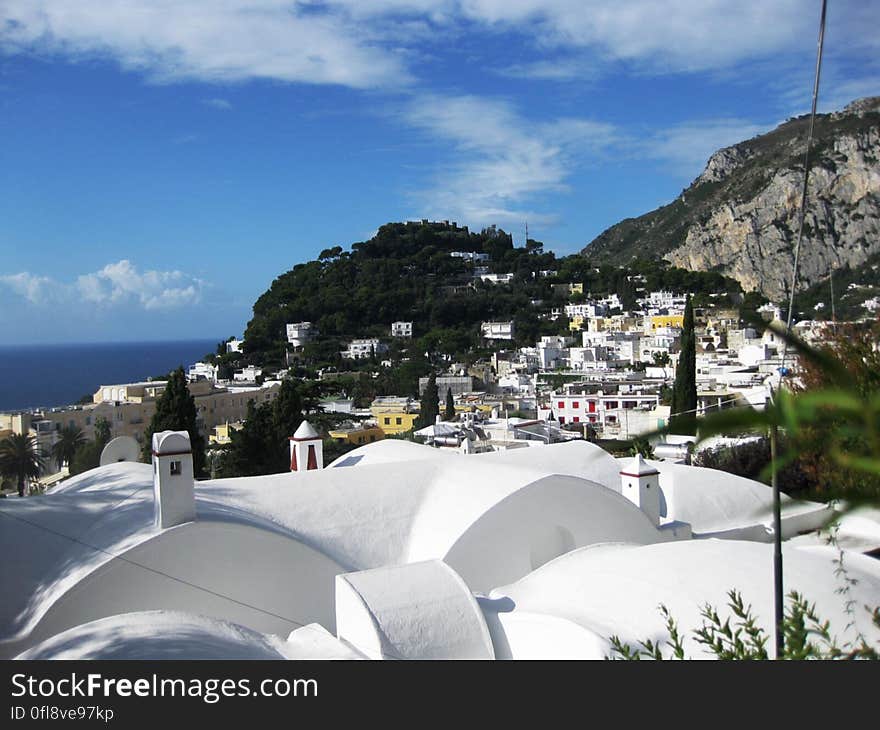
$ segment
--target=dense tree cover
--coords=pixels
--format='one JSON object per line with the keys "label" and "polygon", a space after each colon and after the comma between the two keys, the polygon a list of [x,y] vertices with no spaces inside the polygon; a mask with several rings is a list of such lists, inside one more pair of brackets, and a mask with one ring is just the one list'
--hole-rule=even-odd
{"label": "dense tree cover", "polygon": [[189,391],[185,374],[181,366],[169,375],[166,387],[162,393],[156,400],[156,408],[150,423],[144,435],[143,457],[148,463],[151,459],[152,437],[154,433],[168,430],[189,432],[193,458],[194,473],[197,477],[205,475],[205,443],[197,422],[197,412],[194,399]]}
{"label": "dense tree cover", "polygon": [[[466,361],[489,351],[488,344],[481,341],[480,323],[489,320],[514,320],[517,346],[531,345],[539,336],[568,333],[568,322],[564,318],[552,321],[540,315],[573,301],[566,292],[554,291],[552,284],[578,282],[594,297],[617,293],[625,307],[631,307],[645,289],[669,289],[702,294],[741,291],[737,283],[714,272],[691,272],[671,267],[664,262],[635,261],[624,268],[607,264],[597,267],[579,254],[560,258],[545,250],[542,243],[530,238],[524,247],[514,247],[511,235],[492,226],[478,233],[446,223],[412,222],[385,224],[371,240],[353,244],[349,252],[337,246],[323,250],[317,260],[297,265],[277,278],[253,306],[254,314],[245,331],[244,357],[234,359],[267,365],[287,365],[285,324],[310,320],[320,336],[291,358],[303,368],[332,367],[345,371],[353,366],[339,356],[348,338],[373,336],[388,338],[391,321],[414,321],[414,339],[391,349],[390,357],[396,361],[405,353],[434,360],[439,353]],[[486,264],[491,272],[514,274],[510,284],[492,284],[473,278],[473,264],[449,254],[454,251],[480,252],[490,255]],[[234,356],[214,355],[217,363],[231,363]]]}
{"label": "dense tree cover", "polygon": [[[289,440],[306,416],[318,432],[326,431],[341,419],[337,414],[326,414],[320,411],[319,404],[321,397],[328,394],[328,387],[323,384],[286,377],[282,382],[278,396],[273,401],[255,405],[253,400],[249,401],[246,418],[242,428],[231,433],[231,443],[218,451],[212,464],[212,469],[217,477],[250,476],[281,473],[289,470]],[[330,439],[324,439],[325,464],[345,450]]]}
{"label": "dense tree cover", "polygon": [[674,432],[694,434],[692,418],[677,418],[678,414],[694,414],[697,406],[696,367],[696,355],[693,306],[689,295],[686,299],[684,318],[681,336],[681,346],[672,395],[670,426]]}
{"label": "dense tree cover", "polygon": [[[833,275],[796,294],[794,309],[796,317],[800,319],[833,320],[853,320],[869,316],[869,312],[861,305],[867,300],[880,296],[880,254],[873,254],[861,265],[851,268],[847,266],[834,271]],[[834,295],[832,307],[832,291]]]}

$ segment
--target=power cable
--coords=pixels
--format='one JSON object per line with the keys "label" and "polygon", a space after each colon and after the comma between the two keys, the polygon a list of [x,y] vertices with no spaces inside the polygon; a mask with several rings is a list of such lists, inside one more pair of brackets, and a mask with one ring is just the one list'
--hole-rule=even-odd
{"label": "power cable", "polygon": [[302,627],[306,625],[289,618],[222,593],[191,582],[187,580],[170,574],[164,571],[143,564],[76,538],[17,515],[11,514],[4,510],[0,510],[0,515],[19,521],[97,552],[131,565],[219,598],[224,599],[241,606],[289,623],[297,627]]}

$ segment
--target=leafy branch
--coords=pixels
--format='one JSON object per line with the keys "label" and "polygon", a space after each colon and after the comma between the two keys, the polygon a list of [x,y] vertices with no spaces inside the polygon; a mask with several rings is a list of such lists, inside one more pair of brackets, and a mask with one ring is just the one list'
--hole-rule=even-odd
{"label": "leafy branch", "polygon": [[[702,625],[692,632],[694,641],[708,650],[715,658],[723,660],[768,660],[768,634],[758,623],[750,604],[746,605],[740,593],[733,589],[728,592],[728,607],[732,615],[723,619],[716,609],[706,602],[701,609]],[[794,591],[788,594],[788,602],[783,621],[784,650],[779,659],[794,660],[820,659],[825,660],[856,659],[880,659],[880,652],[868,644],[861,633],[854,645],[841,646],[831,632],[830,622],[822,620],[816,612],[815,605],[808,602],[800,593]],[[611,653],[605,659],[626,660],[642,660],[689,659],[684,650],[684,640],[676,622],[666,606],[661,604],[659,609],[664,618],[668,638],[662,641],[639,640],[634,647],[624,642],[616,635],[610,637]],[[875,626],[880,630],[880,606],[872,610],[866,607]]]}

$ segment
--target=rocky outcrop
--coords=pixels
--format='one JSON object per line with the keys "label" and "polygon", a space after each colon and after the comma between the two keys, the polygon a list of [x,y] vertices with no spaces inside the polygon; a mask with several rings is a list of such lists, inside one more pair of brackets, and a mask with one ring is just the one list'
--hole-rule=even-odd
{"label": "rocky outcrop", "polygon": [[[777,302],[786,298],[790,284],[801,199],[806,117],[788,122],[767,135],[715,152],[700,177],[671,205],[609,229],[583,252],[590,258],[617,259],[648,251],[680,267],[699,270],[715,270],[738,280],[745,290],[757,290]],[[803,288],[827,277],[832,268],[859,266],[880,249],[880,97],[856,101],[841,112],[822,116],[817,123],[810,172],[803,239],[800,253],[799,282]]]}

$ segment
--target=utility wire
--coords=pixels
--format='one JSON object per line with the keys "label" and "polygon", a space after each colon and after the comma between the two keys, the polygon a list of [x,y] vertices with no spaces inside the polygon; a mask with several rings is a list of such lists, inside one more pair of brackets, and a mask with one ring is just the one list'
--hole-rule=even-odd
{"label": "utility wire", "polygon": [[[795,246],[793,267],[786,327],[787,334],[791,334],[795,294],[798,280],[800,252],[802,241],[806,210],[810,162],[810,154],[814,130],[820,79],[826,17],[827,0],[822,1],[817,48],[817,55],[814,79],[811,110],[806,147],[804,155],[804,176],[800,203],[798,232]],[[783,348],[782,366],[784,369],[788,348],[787,341]]]}
{"label": "utility wire", "polygon": [[187,580],[170,574],[164,571],[143,564],[76,538],[17,515],[11,514],[5,510],[0,510],[0,515],[16,520],[97,552],[131,565],[219,598],[224,599],[241,606],[289,623],[297,627],[302,627],[306,625],[289,618],[273,612],[234,598],[230,596],[193,583]]}

